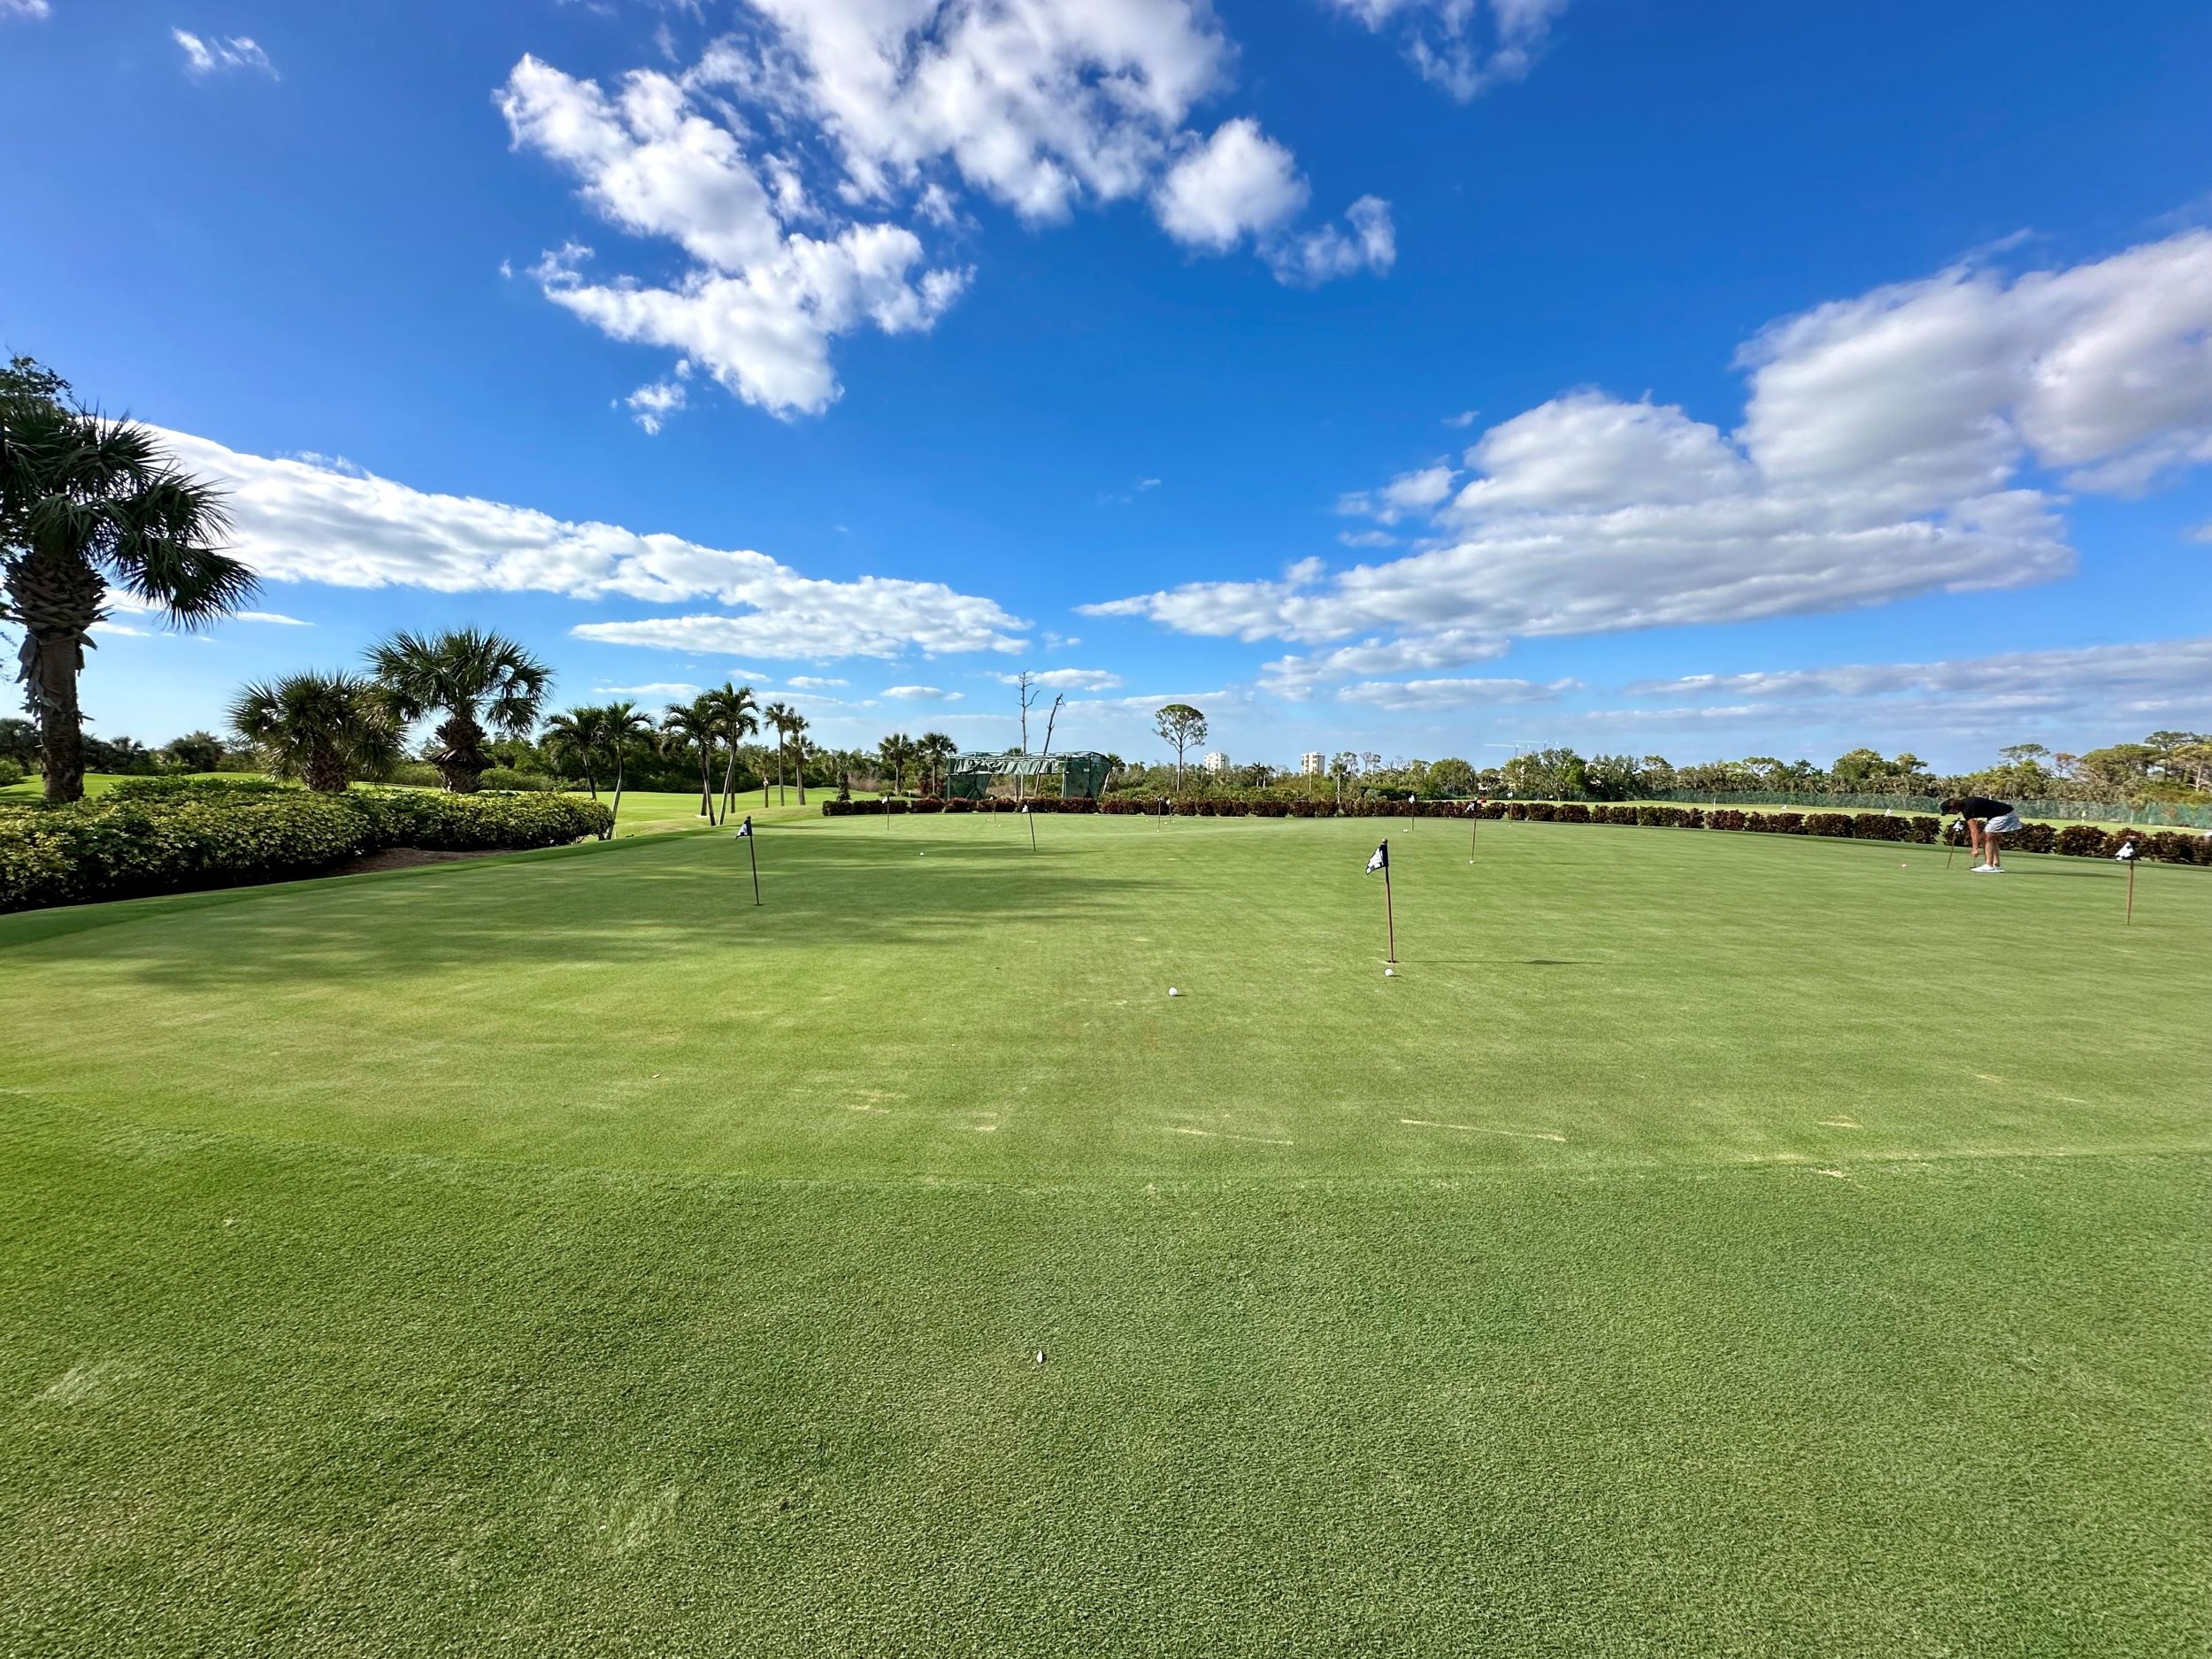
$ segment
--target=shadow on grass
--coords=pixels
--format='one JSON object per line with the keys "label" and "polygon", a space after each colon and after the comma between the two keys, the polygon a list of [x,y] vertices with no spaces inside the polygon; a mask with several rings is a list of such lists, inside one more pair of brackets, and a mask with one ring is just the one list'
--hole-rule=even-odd
{"label": "shadow on grass", "polygon": [[283,885],[71,912],[78,925],[26,929],[13,946],[100,928],[85,949],[153,981],[288,987],[454,971],[523,971],[558,964],[611,968],[698,960],[704,952],[899,949],[1018,923],[1090,927],[1141,906],[1163,884],[1080,864],[1049,849],[995,855],[964,842],[929,842],[935,862],[887,866],[879,847],[847,841],[764,839],[761,907],[756,908],[745,850],[731,838],[688,835],[662,842],[613,842],[622,854],[554,862],[483,861],[344,882]]}

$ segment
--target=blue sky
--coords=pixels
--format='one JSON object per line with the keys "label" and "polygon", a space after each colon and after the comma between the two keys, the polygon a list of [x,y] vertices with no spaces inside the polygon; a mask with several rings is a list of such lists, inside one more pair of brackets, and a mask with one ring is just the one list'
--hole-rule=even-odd
{"label": "blue sky", "polygon": [[739,679],[799,703],[830,743],[939,726],[979,747],[1011,738],[1010,673],[1030,667],[1067,691],[1059,742],[1150,755],[1149,708],[1171,695],[1199,702],[1229,754],[1291,764],[1304,749],[1494,759],[1512,744],[1824,759],[1861,741],[1963,766],[2019,740],[2071,749],[2212,722],[2212,10],[2167,5],[2109,22],[2058,4],[1663,6],[1650,0],[840,0],[307,7],[224,0],[0,0],[0,211],[16,233],[0,272],[0,344],[42,357],[101,404],[166,428],[188,465],[227,480],[265,616],[184,639],[119,610],[87,674],[95,731],[157,741],[219,718],[241,679],[353,660],[384,631],[478,621],[517,634],[555,664],[559,703]]}

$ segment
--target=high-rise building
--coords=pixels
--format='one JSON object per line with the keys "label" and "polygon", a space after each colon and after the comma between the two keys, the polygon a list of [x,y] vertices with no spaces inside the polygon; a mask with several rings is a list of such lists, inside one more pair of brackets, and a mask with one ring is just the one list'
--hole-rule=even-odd
{"label": "high-rise building", "polygon": [[1217,774],[1225,772],[1230,764],[1229,757],[1222,751],[1210,751],[1203,757],[1202,766],[1208,772]]}
{"label": "high-rise building", "polygon": [[1325,759],[1323,752],[1311,751],[1302,754],[1300,770],[1302,776],[1323,776],[1325,770]]}

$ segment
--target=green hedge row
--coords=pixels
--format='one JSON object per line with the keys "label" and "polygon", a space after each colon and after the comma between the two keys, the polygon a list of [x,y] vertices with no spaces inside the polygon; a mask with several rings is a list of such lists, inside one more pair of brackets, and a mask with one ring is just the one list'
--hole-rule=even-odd
{"label": "green hedge row", "polygon": [[0,912],[251,882],[314,873],[368,853],[396,847],[457,850],[527,849],[561,845],[607,832],[612,820],[605,806],[565,796],[492,794],[463,796],[404,789],[319,795],[300,789],[206,785],[198,788],[112,795],[62,807],[0,805]]}
{"label": "green hedge row", "polygon": [[[1168,813],[1183,817],[1218,817],[1500,819],[1763,833],[1926,844],[1963,845],[1963,834],[1937,817],[1872,811],[1763,811],[1714,808],[1546,802],[1418,803],[1256,801],[1193,799],[1168,802],[1113,795],[1102,801],[1042,799],[1026,803],[1034,812],[1127,815]],[[2170,830],[2108,832],[2092,825],[2031,823],[2003,839],[2006,850],[2108,858],[2131,840],[2142,858],[2212,866],[2212,835]],[[997,799],[978,802],[922,797],[864,803],[826,801],[825,817],[871,817],[907,814],[1020,811],[1020,803]]]}

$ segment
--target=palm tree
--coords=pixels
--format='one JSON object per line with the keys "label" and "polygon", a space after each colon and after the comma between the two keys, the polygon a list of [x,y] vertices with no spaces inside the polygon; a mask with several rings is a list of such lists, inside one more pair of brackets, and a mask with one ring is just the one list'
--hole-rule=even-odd
{"label": "palm tree", "polygon": [[882,766],[887,771],[891,784],[890,794],[896,795],[902,793],[902,770],[907,762],[914,757],[917,752],[914,741],[902,733],[894,733],[884,737],[879,742],[878,753]]}
{"label": "palm tree", "polygon": [[45,799],[55,803],[83,796],[84,742],[78,684],[90,627],[104,618],[111,581],[150,605],[172,626],[193,628],[236,611],[256,587],[250,569],[219,549],[228,526],[216,489],[176,470],[148,428],[65,405],[66,384],[24,357],[0,373],[0,619],[22,628],[21,677],[39,731]]}
{"label": "palm tree", "polygon": [[649,741],[654,730],[650,718],[627,700],[613,703],[598,711],[601,717],[601,743],[611,755],[614,771],[610,826],[602,839],[612,840],[617,826],[624,785],[625,764],[628,753],[641,741]]}
{"label": "palm tree", "polygon": [[929,769],[930,785],[926,792],[934,795],[941,795],[946,766],[958,754],[958,746],[951,737],[942,733],[926,733],[918,741],[917,754]]}
{"label": "palm tree", "polygon": [[702,695],[687,705],[672,703],[666,706],[659,726],[664,751],[677,757],[695,751],[699,757],[702,791],[699,815],[714,823],[710,776],[711,764],[719,727],[705,696]]}
{"label": "palm tree", "polygon": [[273,775],[303,780],[310,789],[325,793],[342,793],[354,778],[379,772],[400,756],[399,733],[373,681],[342,672],[322,673],[311,671],[244,687],[232,703],[227,716],[235,733],[257,750]]}
{"label": "palm tree", "polygon": [[759,731],[758,708],[750,687],[736,687],[726,681],[724,687],[706,693],[703,698],[714,718],[718,734],[729,749],[722,794],[724,817],[734,807],[734,780],[741,741]]}
{"label": "palm tree", "polygon": [[808,723],[804,717],[794,712],[790,717],[787,746],[792,757],[792,769],[798,793],[798,804],[803,808],[806,803],[806,761],[816,752],[813,745],[807,737]]}
{"label": "palm tree", "polygon": [[[760,718],[777,733],[777,772],[776,781],[780,793],[783,786],[785,757],[792,731],[799,718],[795,710],[781,701],[768,705],[760,710]],[[764,769],[763,779],[763,807],[768,804],[768,779]]]}
{"label": "palm tree", "polygon": [[428,636],[402,631],[373,649],[369,657],[396,723],[410,724],[438,710],[447,717],[435,729],[429,756],[449,791],[473,794],[480,786],[481,774],[495,763],[485,751],[486,725],[511,736],[526,737],[535,723],[549,682],[550,671],[514,641],[498,634],[470,628]]}
{"label": "palm tree", "polygon": [[548,722],[543,746],[556,761],[572,761],[580,766],[593,801],[597,801],[594,758],[605,741],[606,710],[585,705],[552,717]]}

